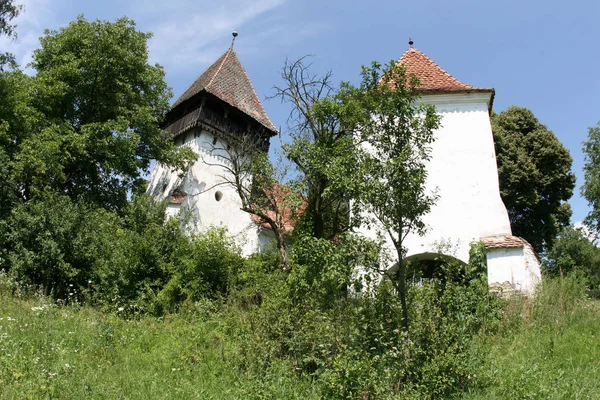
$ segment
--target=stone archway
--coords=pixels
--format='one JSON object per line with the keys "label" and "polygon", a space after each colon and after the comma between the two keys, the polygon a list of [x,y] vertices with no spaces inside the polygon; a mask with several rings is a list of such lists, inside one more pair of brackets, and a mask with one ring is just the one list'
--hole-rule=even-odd
{"label": "stone archway", "polygon": [[[442,264],[455,263],[459,265],[466,265],[465,262],[453,256],[441,253],[429,252],[425,252],[423,253],[413,254],[405,258],[404,261],[406,264],[406,278],[416,283],[420,282],[424,279],[445,279],[444,273],[441,268]],[[388,271],[392,276],[398,268],[398,263],[395,263]]]}

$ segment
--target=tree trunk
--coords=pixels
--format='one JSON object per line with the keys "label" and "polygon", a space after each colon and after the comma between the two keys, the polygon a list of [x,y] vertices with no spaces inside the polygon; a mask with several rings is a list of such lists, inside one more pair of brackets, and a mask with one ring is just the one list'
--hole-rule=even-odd
{"label": "tree trunk", "polygon": [[280,257],[281,267],[285,271],[288,267],[289,260],[288,257],[288,253],[285,244],[285,238],[283,237],[283,233],[278,230],[280,229],[275,229],[274,232]]}
{"label": "tree trunk", "polygon": [[406,272],[405,264],[400,250],[397,250],[398,258],[398,267],[397,278],[399,282],[399,291],[401,303],[402,311],[402,325],[404,329],[408,330],[409,326],[409,321],[407,305],[406,296],[407,298]]}

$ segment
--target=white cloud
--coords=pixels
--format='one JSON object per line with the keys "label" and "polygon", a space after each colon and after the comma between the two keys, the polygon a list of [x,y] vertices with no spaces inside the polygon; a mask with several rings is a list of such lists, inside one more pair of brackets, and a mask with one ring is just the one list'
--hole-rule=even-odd
{"label": "white cloud", "polygon": [[197,70],[202,66],[214,61],[225,50],[232,31],[239,30],[251,23],[256,23],[258,17],[281,6],[286,0],[256,0],[251,2],[240,0],[225,0],[217,3],[213,1],[176,0],[168,2],[161,0],[151,1],[137,2],[137,18],[142,29],[153,31],[154,36],[149,45],[152,60],[160,63],[169,71],[186,70],[184,69]]}
{"label": "white cloud", "polygon": [[24,6],[19,16],[13,21],[17,26],[16,30],[18,38],[14,40],[4,37],[0,37],[0,48],[3,52],[8,51],[14,54],[18,63],[24,68],[31,60],[32,51],[39,46],[39,38],[43,33],[46,28],[56,27],[57,12],[64,3],[63,0],[18,0],[15,2]]}
{"label": "white cloud", "polygon": [[584,224],[583,221],[578,221],[573,224],[574,229],[581,229],[582,231],[587,237],[590,241],[594,243],[595,243],[597,247],[600,243],[596,243],[596,236],[589,228],[589,227]]}

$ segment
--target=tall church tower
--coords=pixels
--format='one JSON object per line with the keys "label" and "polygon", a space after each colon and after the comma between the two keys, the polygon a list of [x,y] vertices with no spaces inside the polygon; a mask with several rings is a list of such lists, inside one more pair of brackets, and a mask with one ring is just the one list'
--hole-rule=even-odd
{"label": "tall church tower", "polygon": [[258,251],[268,239],[261,234],[262,228],[252,221],[249,215],[240,209],[241,203],[238,195],[232,186],[224,182],[223,175],[229,165],[231,151],[235,151],[235,139],[251,134],[255,136],[254,141],[261,150],[268,151],[270,138],[279,133],[268,117],[246,72],[233,49],[233,42],[231,47],[204,72],[196,80],[173,104],[164,124],[165,129],[170,131],[176,144],[180,146],[188,146],[200,156],[185,176],[180,176],[178,172],[157,163],[152,174],[148,191],[156,200],[168,200],[167,212],[171,215],[184,214],[187,219],[187,227],[193,232],[201,232],[212,226],[224,226],[236,239],[246,254]]}
{"label": "tall church tower", "polygon": [[[478,88],[461,82],[448,73],[423,53],[412,46],[411,40],[410,47],[397,62],[404,65],[407,75],[414,74],[420,81],[419,91],[421,95],[419,102],[434,105],[441,118],[441,127],[434,132],[435,141],[432,145],[431,159],[427,167],[428,177],[426,188],[429,193],[435,193],[440,197],[423,220],[428,228],[425,235],[409,234],[404,243],[409,260],[432,260],[441,255],[455,258],[467,263],[469,259],[470,242],[482,240],[487,248],[488,270],[488,283],[530,292],[540,278],[539,259],[528,242],[512,235],[508,213],[500,195],[495,149],[489,114],[491,110],[495,91],[491,88]],[[377,230],[364,228],[361,232],[371,237],[377,237]]]}

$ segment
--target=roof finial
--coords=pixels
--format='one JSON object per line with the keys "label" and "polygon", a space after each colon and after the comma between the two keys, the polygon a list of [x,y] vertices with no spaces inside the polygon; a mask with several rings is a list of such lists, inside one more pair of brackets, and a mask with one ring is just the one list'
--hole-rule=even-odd
{"label": "roof finial", "polygon": [[230,49],[233,49],[234,44],[235,40],[238,35],[238,32],[234,30],[232,33],[233,38],[231,44]]}
{"label": "roof finial", "polygon": [[409,41],[408,43],[411,49],[412,47],[413,49],[413,45],[414,43],[411,37],[409,37]]}

